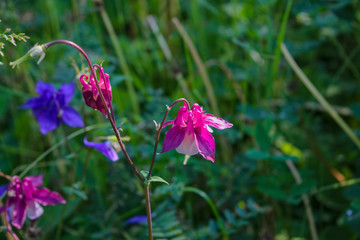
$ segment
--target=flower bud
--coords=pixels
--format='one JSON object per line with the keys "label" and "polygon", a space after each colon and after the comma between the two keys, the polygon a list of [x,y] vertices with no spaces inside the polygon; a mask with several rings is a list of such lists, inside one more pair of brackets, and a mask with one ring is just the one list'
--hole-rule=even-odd
{"label": "flower bud", "polygon": [[45,56],[46,48],[44,45],[39,45],[37,44],[29,50],[24,56],[18,59],[13,62],[10,62],[10,66],[14,67],[12,68],[18,67],[21,63],[26,61],[31,58],[34,58],[40,56],[39,61],[38,59],[37,64],[41,64],[39,63],[43,60]]}

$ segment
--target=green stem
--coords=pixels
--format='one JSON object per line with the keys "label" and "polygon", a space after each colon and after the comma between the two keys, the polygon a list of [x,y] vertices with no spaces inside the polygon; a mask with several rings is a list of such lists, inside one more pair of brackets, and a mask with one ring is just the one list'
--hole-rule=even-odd
{"label": "green stem", "polygon": [[172,21],[183,39],[191,54],[198,68],[204,84],[210,103],[212,109],[215,114],[215,115],[219,115],[219,110],[214,91],[208,75],[206,69],[206,68],[197,51],[192,41],[184,28],[177,18],[173,18]]}
{"label": "green stem", "polygon": [[358,138],[347,124],[336,111],[327,101],[321,94],[299,67],[293,58],[284,44],[282,44],[281,47],[282,52],[285,58],[293,70],[302,82],[316,99],[326,110],[333,119],[342,129],[359,149],[360,149],[360,142],[359,138]]}
{"label": "green stem", "polygon": [[[34,167],[43,159],[49,154],[53,151],[60,146],[65,143],[65,139],[62,139],[62,140],[58,142],[44,152],[36,159],[23,170],[19,176],[21,178],[25,176],[27,172],[31,170]],[[71,139],[77,136],[82,134],[86,131],[90,131],[99,128],[107,126],[104,124],[98,124],[96,125],[89,126],[87,127],[76,131],[68,136],[67,139]],[[13,171],[16,172],[16,169]],[[11,174],[14,175],[16,174]]]}
{"label": "green stem", "polygon": [[[308,194],[304,194],[303,193],[302,198],[305,208],[307,217],[310,230],[311,236],[313,240],[318,240],[318,236],[314,218],[310,202]],[[301,176],[298,171],[295,165],[292,161],[288,160],[287,159],[286,163],[295,180],[295,181],[297,184],[301,184],[303,182]]]}
{"label": "green stem", "polygon": [[325,191],[332,190],[336,189],[351,186],[360,183],[360,178],[355,178],[342,182],[333,184],[321,187],[310,192],[310,195],[315,195],[321,193]]}
{"label": "green stem", "polygon": [[56,240],[59,240],[61,235],[61,232],[63,224],[64,217],[66,209],[67,204],[65,204],[62,209],[62,210],[59,223],[56,233]]}
{"label": "green stem", "polygon": [[[197,50],[191,39],[182,25],[177,18],[173,18],[172,21],[183,39],[191,54],[197,66],[204,84],[210,103],[213,112],[219,117],[220,113],[213,88],[206,69],[205,65],[201,59]],[[219,138],[223,156],[225,162],[227,162],[231,161],[231,160],[230,153],[229,155],[230,150],[227,143],[225,138],[221,137]]]}
{"label": "green stem", "polygon": [[184,192],[191,192],[196,194],[203,198],[209,205],[213,213],[214,214],[219,226],[222,233],[223,237],[224,240],[228,240],[229,238],[228,234],[222,221],[220,215],[210,197],[203,191],[199,189],[192,187],[186,187],[181,190]]}
{"label": "green stem", "polygon": [[115,32],[113,26],[107,13],[103,5],[102,0],[101,2],[100,9],[100,13],[105,26],[107,30],[110,37],[110,39],[115,50],[115,52],[119,60],[121,68],[125,76],[127,77],[125,81],[130,96],[130,100],[134,111],[138,116],[140,114],[139,105],[134,87],[132,81],[132,79],[131,74],[123,53],[120,43],[119,43]]}
{"label": "green stem", "polygon": [[286,7],[281,23],[280,31],[277,38],[275,51],[274,56],[275,54],[275,58],[273,62],[271,74],[269,81],[270,81],[267,88],[268,90],[267,96],[268,100],[271,99],[273,88],[273,83],[277,74],[279,64],[281,56],[281,45],[284,40],[285,36],[286,27],[290,12],[293,0],[288,0],[286,6]]}

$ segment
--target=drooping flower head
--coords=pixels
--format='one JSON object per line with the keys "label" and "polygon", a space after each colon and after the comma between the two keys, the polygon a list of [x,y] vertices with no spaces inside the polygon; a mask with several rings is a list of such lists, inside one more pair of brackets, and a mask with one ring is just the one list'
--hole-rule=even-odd
{"label": "drooping flower head", "polygon": [[225,129],[233,126],[234,125],[220,118],[215,117],[210,114],[206,114],[202,107],[195,103],[189,110],[188,104],[185,103],[179,110],[177,116],[174,120],[166,122],[164,126],[172,124],[172,128],[167,131],[163,143],[163,148],[162,153],[170,150],[175,149],[180,153],[188,155],[194,155],[199,153],[206,159],[214,162],[215,158],[215,140],[211,134],[212,130],[209,126],[211,126],[220,129]]}
{"label": "drooping flower head", "polygon": [[56,91],[54,87],[50,84],[41,81],[37,83],[36,88],[36,92],[41,96],[37,97],[31,98],[21,107],[24,109],[31,108],[33,113],[37,120],[40,126],[40,132],[44,134],[55,129],[64,121],[68,125],[72,127],[83,127],[84,123],[79,113],[72,107],[69,104],[74,95],[75,89],[75,83],[63,84],[60,89]]}
{"label": "drooping flower head", "polygon": [[103,103],[98,90],[96,86],[95,78],[91,72],[90,80],[87,75],[81,75],[80,80],[82,86],[82,90],[85,102],[88,106],[103,113],[107,118],[106,107],[111,110],[112,95],[112,91],[111,86],[109,80],[109,75],[104,72],[102,67],[94,65],[95,72],[99,72],[99,79],[98,83],[102,93],[104,95],[105,101],[107,106],[105,107]]}
{"label": "drooping flower head", "polygon": [[102,154],[112,161],[117,161],[119,158],[117,153],[113,147],[111,142],[109,141],[101,142],[103,143],[89,142],[85,137],[84,140],[84,145],[88,147],[94,148],[101,152]]}
{"label": "drooping flower head", "polygon": [[[7,196],[7,206],[10,211],[12,221],[12,225],[19,229],[23,226],[26,216],[31,220],[35,219],[39,217],[43,214],[43,209],[40,204],[45,206],[48,205],[64,204],[67,202],[57,192],[53,192],[46,188],[39,188],[43,183],[43,178],[42,174],[37,176],[32,176],[26,177],[22,180],[17,176],[12,177],[8,187]],[[4,206],[0,209],[0,213],[5,210]]]}

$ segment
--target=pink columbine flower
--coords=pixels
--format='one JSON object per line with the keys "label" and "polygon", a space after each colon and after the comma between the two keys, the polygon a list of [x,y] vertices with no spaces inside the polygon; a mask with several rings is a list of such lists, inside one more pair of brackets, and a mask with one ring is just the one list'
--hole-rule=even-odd
{"label": "pink columbine flower", "polygon": [[[11,181],[10,181],[7,193],[8,198],[7,201],[7,205],[11,215],[12,221],[12,225],[19,229],[23,226],[27,214],[29,219],[35,219],[39,217],[43,214],[43,208],[39,205],[55,205],[60,203],[64,204],[67,202],[57,192],[53,192],[46,188],[39,188],[43,183],[43,178],[42,174],[37,176],[32,176],[26,177],[22,180],[17,176],[12,177]],[[0,211],[1,212],[5,210],[4,206]]]}
{"label": "pink columbine flower", "polygon": [[[80,76],[80,81],[82,85],[82,90],[85,102],[88,106],[103,113],[107,117],[106,109],[103,103],[98,90],[96,86],[95,79],[92,73],[90,76],[90,80],[88,80],[88,76],[84,74]],[[93,65],[94,71],[99,71],[99,79],[98,83],[100,87],[101,91],[104,96],[106,104],[108,109],[110,109],[112,100],[112,93],[111,86],[109,80],[109,75],[104,72],[102,67]]]}
{"label": "pink columbine flower", "polygon": [[164,126],[171,124],[173,124],[172,128],[165,134],[162,153],[170,150],[175,149],[180,153],[188,155],[194,155],[199,153],[206,159],[214,162],[215,158],[215,142],[213,136],[211,135],[212,129],[208,126],[211,126],[220,129],[225,129],[233,126],[234,125],[220,118],[215,117],[210,114],[206,114],[202,107],[195,103],[190,110],[186,102],[185,103],[179,110],[177,116],[174,120],[166,122]]}

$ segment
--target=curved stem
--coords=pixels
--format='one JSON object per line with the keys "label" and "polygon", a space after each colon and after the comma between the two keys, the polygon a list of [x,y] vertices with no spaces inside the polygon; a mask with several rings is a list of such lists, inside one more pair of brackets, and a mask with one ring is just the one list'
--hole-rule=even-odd
{"label": "curved stem", "polygon": [[[107,106],[104,96],[100,88],[96,74],[94,70],[94,68],[89,58],[83,49],[72,41],[64,40],[57,40],[44,44],[44,46],[48,49],[52,46],[58,44],[66,44],[71,46],[77,49],[85,58],[95,79],[95,83],[104,106]],[[112,118],[110,111],[108,107],[106,107],[106,113],[111,124],[116,137],[124,155],[132,169],[140,181],[143,182],[144,179],[134,165],[127,152],[126,151],[125,147],[121,139],[120,134],[113,119]]]}
{"label": "curved stem", "polygon": [[11,180],[11,176],[9,175],[4,174],[0,169],[0,177],[2,177],[8,179],[10,181]]}
{"label": "curved stem", "polygon": [[180,98],[170,105],[170,107],[166,105],[167,109],[164,116],[162,121],[160,125],[159,127],[158,125],[158,130],[155,144],[153,153],[151,165],[149,171],[147,178],[147,180],[150,180],[151,174],[155,160],[156,153],[161,131],[165,122],[167,116],[169,112],[174,105],[180,101],[184,101],[187,105],[189,110],[190,110],[190,106],[189,102],[185,99],[184,98]]}

